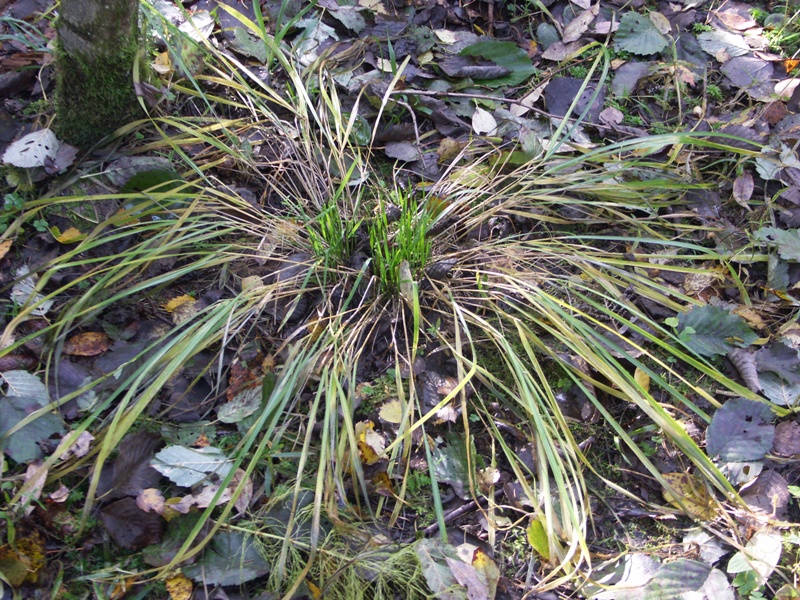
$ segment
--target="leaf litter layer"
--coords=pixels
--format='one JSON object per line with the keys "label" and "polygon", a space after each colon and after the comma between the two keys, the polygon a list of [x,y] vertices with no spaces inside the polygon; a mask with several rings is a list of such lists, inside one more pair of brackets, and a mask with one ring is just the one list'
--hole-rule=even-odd
{"label": "leaf litter layer", "polygon": [[[182,568],[185,575],[213,586],[255,581],[289,596],[300,590],[340,597],[389,596],[412,580],[410,595],[464,589],[481,597],[574,585],[588,579],[611,584],[592,552],[592,489],[603,483],[620,496],[640,500],[614,473],[599,471],[577,423],[603,423],[591,431],[615,439],[630,465],[653,478],[671,506],[656,511],[708,521],[736,503],[742,462],[705,454],[691,430],[713,423],[723,437],[767,403],[753,391],[729,379],[710,358],[753,343],[750,328],[727,308],[717,321],[700,313],[707,300],[685,282],[714,273],[738,286],[742,248],[708,247],[693,214],[684,215],[688,197],[708,190],[687,178],[678,158],[686,154],[751,157],[756,151],[725,146],[726,136],[675,134],[632,140],[589,151],[576,151],[568,140],[580,125],[565,119],[520,166],[503,145],[492,149],[479,139],[463,144],[434,183],[415,185],[405,170],[377,171],[371,148],[354,142],[361,98],[345,114],[339,89],[323,63],[305,71],[256,24],[240,18],[279,66],[285,79],[276,92],[233,56],[216,52],[205,61],[209,72],[171,88],[203,117],[153,116],[156,137],[136,152],[172,152],[183,178],[176,185],[152,184],[134,192],[93,195],[94,202],[112,201],[122,207],[56,259],[35,269],[38,280],[2,333],[5,354],[39,342],[47,381],[56,385],[9,419],[5,451],[18,452],[14,435],[52,415],[51,397],[72,429],[14,493],[11,504],[24,510],[41,474],[88,481],[80,528],[98,513],[116,546],[146,550],[144,577]],[[489,540],[516,535],[525,545],[527,568],[516,583],[499,574],[506,557],[482,558],[479,543],[465,562],[459,536],[449,522],[452,501],[474,503]],[[634,409],[680,458],[679,474],[659,468],[621,413]],[[82,362],[65,357],[65,341],[100,322],[115,334],[112,352]],[[169,327],[143,321],[121,334],[115,308],[146,301],[171,313]],[[121,460],[142,442],[128,432],[144,427],[194,456],[142,452],[128,469]],[[392,418],[363,406],[363,389],[383,377],[397,409]],[[87,194],[69,193],[30,202],[26,210],[79,204]],[[743,441],[756,435],[758,444],[745,458],[753,472],[772,447],[746,426]],[[55,300],[58,313],[35,331],[24,330],[31,316]],[[676,583],[675,571],[654,563],[649,587]],[[85,431],[96,438],[86,454],[60,458]],[[686,563],[698,569],[696,592],[722,571]],[[727,394],[746,398],[722,416],[713,415]],[[757,552],[766,566],[749,571],[764,579],[775,552]],[[395,101],[391,84],[378,99],[381,113]],[[753,427],[771,428],[772,407]],[[99,571],[88,580],[116,580],[120,575]],[[4,373],[9,399],[21,396]],[[413,543],[418,526],[434,537]],[[169,498],[161,502],[144,493],[155,488]],[[241,565],[238,579],[225,578],[232,565]],[[260,199],[248,191],[257,183],[265,189]],[[577,418],[564,398],[580,404]]]}

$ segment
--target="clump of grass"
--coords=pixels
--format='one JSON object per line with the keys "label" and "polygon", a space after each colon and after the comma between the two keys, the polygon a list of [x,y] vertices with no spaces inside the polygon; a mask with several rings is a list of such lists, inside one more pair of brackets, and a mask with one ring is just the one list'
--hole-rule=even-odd
{"label": "clump of grass", "polygon": [[[103,436],[95,454],[84,516],[88,519],[104,461],[183,365],[202,350],[213,350],[218,384],[226,376],[220,364],[254,337],[271,339],[270,353],[278,359],[276,385],[233,451],[233,468],[221,484],[223,490],[238,468],[267,479],[270,448],[292,447],[293,500],[307,499],[302,520],[293,509],[288,528],[307,527],[308,538],[301,555],[288,534],[274,548],[273,589],[294,590],[308,573],[315,572],[328,597],[358,598],[368,571],[371,588],[388,596],[402,580],[420,581],[418,567],[404,548],[355,549],[341,538],[331,541],[326,521],[361,529],[358,520],[396,521],[405,504],[411,452],[423,452],[432,466],[432,429],[438,408],[454,401],[465,418],[456,426],[469,449],[474,438],[488,435],[531,501],[529,516],[546,524],[551,561],[538,589],[548,589],[569,581],[591,558],[586,538],[591,516],[584,470],[593,469],[576,442],[551,385],[553,367],[583,391],[608,425],[658,481],[664,479],[606,405],[606,399],[635,404],[727,499],[736,496],[725,478],[654,395],[658,388],[678,405],[707,421],[685,390],[716,404],[713,395],[682,376],[667,357],[692,366],[722,387],[753,397],[707,362],[684,353],[673,332],[650,317],[632,298],[639,296],[674,310],[697,302],[649,276],[642,266],[652,257],[673,259],[665,269],[696,274],[705,262],[729,259],[681,239],[691,228],[660,218],[659,211],[679,204],[681,192],[693,186],[668,165],[647,158],[667,146],[715,146],[698,135],[673,134],[626,142],[574,156],[564,151],[571,128],[565,119],[542,157],[511,168],[502,149],[457,167],[425,193],[380,185],[362,149],[352,144],[356,108],[345,121],[334,83],[320,70],[303,75],[291,56],[272,42],[262,27],[237,16],[269,47],[286,80],[284,94],[265,85],[233,57],[212,51],[211,73],[172,89],[177,95],[198,99],[209,111],[202,118],[153,117],[152,123],[164,136],[141,149],[169,151],[182,158],[187,183],[172,190],[102,196],[134,204],[98,225],[86,238],[46,267],[42,285],[61,271],[78,268],[82,274],[45,295],[66,304],[56,320],[42,331],[9,343],[10,350],[39,334],[50,343],[47,369],[55,374],[63,339],[113,306],[191,279],[223,290],[222,297],[151,344],[75,428]],[[393,359],[403,417],[385,451],[388,474],[401,479],[395,497],[373,501],[359,456],[352,400],[361,361],[378,348],[376,331],[392,341],[381,350]],[[447,350],[454,360],[457,384],[433,410],[425,406],[415,376],[401,383],[399,373],[414,362],[424,343]],[[520,461],[483,405],[499,401],[533,431],[537,467],[533,473]],[[163,574],[199,551],[231,517],[232,504],[210,506]],[[270,211],[250,204],[219,181],[221,169],[231,164],[252,180],[262,181],[273,204]],[[254,130],[263,135],[266,160],[242,150],[241,137]],[[432,509],[445,536],[442,505],[434,467],[429,468]],[[32,201],[27,210],[85,200],[78,195]],[[435,262],[452,265],[445,277],[425,278],[425,267]],[[208,150],[203,159],[190,160],[183,148],[202,143]],[[5,329],[6,342],[33,307],[27,307]],[[653,390],[643,388],[632,373],[636,367],[650,375]],[[252,277],[251,268],[267,262],[275,267],[269,275]],[[469,464],[469,490],[477,498],[473,464]],[[504,234],[492,234],[499,222],[511,223]],[[398,220],[389,219],[389,204],[399,208]],[[357,264],[350,259],[360,250],[366,258]],[[466,417],[481,414],[480,426]]]}

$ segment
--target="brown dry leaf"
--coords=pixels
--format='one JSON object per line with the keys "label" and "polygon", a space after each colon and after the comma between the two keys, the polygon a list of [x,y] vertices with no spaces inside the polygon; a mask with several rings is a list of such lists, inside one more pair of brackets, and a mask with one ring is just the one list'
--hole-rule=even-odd
{"label": "brown dry leaf", "polygon": [[476,474],[476,478],[480,491],[485,494],[489,494],[493,486],[499,482],[501,474],[497,468],[493,467],[489,467],[478,470]]}
{"label": "brown dry leaf", "polygon": [[777,424],[775,428],[773,447],[775,452],[783,456],[789,456],[800,455],[800,424],[796,421],[783,421]]}
{"label": "brown dry leaf", "polygon": [[164,512],[165,499],[160,490],[153,488],[146,488],[136,497],[136,504],[138,508],[147,513],[154,512],[160,515]]}
{"label": "brown dry leaf", "polygon": [[55,503],[59,504],[65,502],[68,498],[70,491],[64,484],[60,484],[58,489],[48,495],[49,500]]}
{"label": "brown dry leaf", "polygon": [[163,520],[159,515],[151,513],[145,513],[137,507],[136,502],[133,498],[123,498],[103,508],[100,513],[100,517],[114,543],[122,548],[131,549],[140,549],[146,546],[159,543],[163,535]]}
{"label": "brown dry leaf", "polygon": [[765,514],[778,519],[785,519],[788,512],[788,506],[790,497],[787,480],[775,470],[767,470],[762,472],[753,484],[748,487],[741,497],[751,508],[760,509]]}
{"label": "brown dry leaf", "polygon": [[165,586],[170,596],[170,600],[190,600],[193,592],[193,583],[184,575],[179,573],[177,575],[170,577],[165,580]]}
{"label": "brown dry leaf", "polygon": [[64,354],[76,356],[96,356],[110,349],[111,341],[107,334],[100,332],[84,332],[73,336],[66,340],[63,349]]}
{"label": "brown dry leaf", "polygon": [[[60,459],[62,460],[66,460],[72,456],[79,458],[85,456],[88,452],[92,442],[96,438],[86,431],[85,431],[80,433],[76,440],[61,454]],[[68,433],[62,438],[62,442],[72,434]]]}
{"label": "brown dry leaf", "polygon": [[385,440],[383,436],[374,430],[374,423],[371,421],[361,421],[356,424],[355,432],[357,437],[357,444],[361,455],[362,463],[369,465],[375,464],[381,459],[381,455],[385,448]]}
{"label": "brown dry leaf", "polygon": [[581,41],[575,41],[567,44],[560,42],[556,42],[550,45],[546,51],[542,54],[542,58],[547,60],[560,62],[571,56],[580,50],[582,46]]}
{"label": "brown dry leaf", "polygon": [[211,443],[205,433],[201,433],[198,437],[196,441],[192,445],[192,447],[197,448],[201,448],[208,447]]}
{"label": "brown dry leaf", "polygon": [[750,171],[745,171],[735,179],[733,185],[733,198],[742,207],[750,210],[748,203],[754,191],[754,182],[752,174]]}
{"label": "brown dry leaf", "polygon": [[0,242],[0,259],[1,259],[6,255],[8,251],[11,247],[13,243],[13,241],[9,239]]}
{"label": "brown dry leaf", "polygon": [[375,488],[375,492],[380,495],[386,497],[391,498],[395,497],[391,481],[385,471],[381,471],[373,476],[371,479],[371,483]]}
{"label": "brown dry leaf", "polygon": [[518,117],[523,116],[530,111],[531,107],[540,99],[551,79],[547,79],[546,81],[535,88],[530,92],[521,98],[521,100],[513,105],[510,110],[511,114]]}
{"label": "brown dry leaf", "polygon": [[665,473],[661,475],[680,497],[680,503],[667,488],[663,490],[663,497],[671,505],[684,511],[691,517],[707,520],[714,518],[716,504],[702,480],[691,474],[677,472],[679,473]]}
{"label": "brown dry leaf", "polygon": [[191,495],[187,495],[181,498],[171,498],[166,500],[163,515],[164,519],[168,521],[180,514],[188,514],[194,504],[194,497]]}
{"label": "brown dry leaf", "polygon": [[42,468],[43,462],[40,460],[35,460],[28,464],[24,478],[25,483],[20,494],[20,502],[25,508],[25,514],[30,515],[36,507],[34,501],[39,499],[44,487],[48,473],[48,469]]}
{"label": "brown dry leaf", "polygon": [[588,30],[589,26],[595,19],[599,13],[600,4],[598,3],[583,12],[573,19],[564,29],[562,40],[565,44],[579,40],[582,35]]}
{"label": "brown dry leaf", "polygon": [[705,272],[701,273],[688,273],[685,277],[683,286],[685,293],[689,296],[697,296],[706,290],[718,280],[720,279],[720,275],[712,272]]}

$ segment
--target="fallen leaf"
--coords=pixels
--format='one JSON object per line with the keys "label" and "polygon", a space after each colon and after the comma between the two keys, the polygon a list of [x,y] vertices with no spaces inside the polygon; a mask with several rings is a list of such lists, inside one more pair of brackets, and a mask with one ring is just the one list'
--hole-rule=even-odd
{"label": "fallen leaf", "polygon": [[585,33],[589,26],[595,19],[599,13],[600,3],[598,3],[583,12],[573,19],[564,29],[562,40],[563,43],[568,43],[576,41]]}
{"label": "fallen leaf", "polygon": [[182,574],[180,573],[165,580],[165,586],[170,596],[170,600],[190,600],[193,592],[193,586],[191,580]]}
{"label": "fallen leaf", "polygon": [[694,475],[686,473],[665,473],[661,475],[677,494],[677,498],[672,492],[665,488],[663,492],[664,499],[670,504],[684,511],[690,516],[704,520],[711,520],[715,514],[715,503],[702,480]]}
{"label": "fallen leaf", "polygon": [[380,460],[386,444],[384,437],[379,433],[374,430],[374,423],[371,421],[361,421],[356,424],[355,432],[357,437],[357,444],[361,454],[362,462],[367,465],[371,465],[376,463]]}
{"label": "fallen leaf", "polygon": [[54,226],[50,228],[50,232],[56,241],[62,244],[69,244],[76,243],[86,238],[86,235],[76,228],[71,226],[62,233],[58,227]]}
{"label": "fallen leaf", "polygon": [[153,488],[146,488],[136,498],[136,504],[138,508],[147,513],[154,512],[158,514],[162,514],[164,509],[165,500],[160,490]]}
{"label": "fallen leaf", "polygon": [[111,341],[108,335],[103,332],[84,332],[73,336],[66,340],[64,344],[63,351],[66,355],[83,356],[96,356],[110,349]]}
{"label": "fallen leaf", "polygon": [[477,107],[472,117],[472,127],[476,134],[481,135],[493,135],[497,128],[497,123],[494,117],[487,111],[479,107]]}
{"label": "fallen leaf", "polygon": [[60,484],[58,489],[48,495],[49,500],[55,503],[62,503],[66,501],[69,497],[70,491],[64,484]]}
{"label": "fallen leaf", "polygon": [[[71,456],[78,458],[86,455],[90,448],[91,442],[96,438],[86,431],[85,431],[80,433],[73,443],[61,454],[60,459],[62,460],[66,460]],[[66,434],[62,439],[62,441],[70,436],[72,434]]]}
{"label": "fallen leaf", "polygon": [[641,386],[644,391],[648,392],[649,390],[651,378],[646,372],[637,367],[634,373],[634,379],[639,386]]}
{"label": "fallen leaf", "polygon": [[7,545],[0,547],[0,572],[3,576],[3,580],[15,588],[19,588],[26,583],[34,584],[38,582],[40,572],[45,565],[45,550],[44,543],[39,533],[35,531],[29,535],[17,539],[14,547]]}
{"label": "fallen leaf", "polygon": [[379,411],[379,418],[387,423],[398,424],[402,421],[402,413],[400,400],[396,398],[389,400],[382,405]]}
{"label": "fallen leaf", "polygon": [[136,501],[132,498],[123,498],[103,508],[100,513],[100,518],[112,539],[117,546],[127,549],[139,549],[160,542],[163,534],[163,520],[158,514],[146,513],[138,508]]}
{"label": "fallen leaf", "polygon": [[43,462],[40,460],[35,460],[28,464],[24,478],[24,485],[20,494],[20,505],[25,507],[25,514],[30,515],[36,507],[34,501],[40,499],[48,474],[48,469],[42,469]]}
{"label": "fallen leaf", "polygon": [[8,239],[6,240],[0,241],[0,260],[6,255],[8,251],[11,247],[14,240]]}
{"label": "fallen leaf", "polygon": [[775,436],[773,442],[773,447],[775,452],[783,456],[787,456],[800,455],[800,424],[796,421],[790,420],[788,421],[783,421],[777,424],[775,430]]}
{"label": "fallen leaf", "polygon": [[180,307],[188,303],[193,303],[197,301],[191,296],[184,294],[168,301],[163,307],[167,312],[172,313]]}

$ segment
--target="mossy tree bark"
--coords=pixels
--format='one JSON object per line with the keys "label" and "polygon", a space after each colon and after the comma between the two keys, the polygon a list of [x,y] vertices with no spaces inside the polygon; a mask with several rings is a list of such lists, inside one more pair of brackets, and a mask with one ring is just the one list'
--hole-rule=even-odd
{"label": "mossy tree bark", "polygon": [[89,147],[124,124],[136,118],[139,109],[132,80],[133,67],[140,41],[138,18],[139,0],[61,0],[58,25],[57,80],[57,133],[61,139],[84,148]]}

